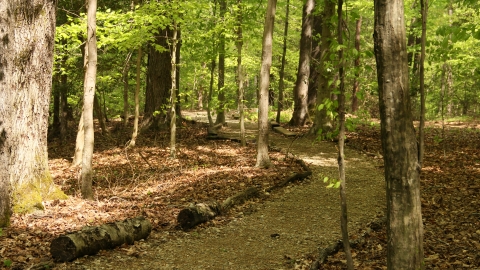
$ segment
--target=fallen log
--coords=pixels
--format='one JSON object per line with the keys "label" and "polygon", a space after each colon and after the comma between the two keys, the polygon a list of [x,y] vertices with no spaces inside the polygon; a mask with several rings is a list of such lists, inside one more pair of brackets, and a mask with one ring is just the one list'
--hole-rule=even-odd
{"label": "fallen log", "polygon": [[152,226],[149,220],[142,217],[129,219],[119,222],[104,224],[100,226],[86,226],[80,231],[74,233],[63,235],[53,240],[50,246],[50,252],[55,261],[66,262],[87,255],[93,255],[101,250],[114,248],[123,244],[132,244],[136,241],[147,238],[151,232]]}
{"label": "fallen log", "polygon": [[177,221],[179,225],[182,229],[187,230],[193,228],[199,224],[206,222],[212,219],[221,214],[225,213],[232,207],[243,203],[247,200],[261,195],[258,189],[254,187],[250,187],[245,190],[234,195],[224,200],[223,203],[219,204],[215,202],[213,203],[206,203],[192,204],[186,208],[180,211],[177,217]]}

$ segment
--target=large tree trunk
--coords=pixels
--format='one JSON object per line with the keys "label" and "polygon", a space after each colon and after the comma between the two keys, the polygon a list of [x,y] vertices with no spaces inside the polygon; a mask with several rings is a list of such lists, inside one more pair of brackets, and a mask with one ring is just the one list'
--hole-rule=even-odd
{"label": "large tree trunk", "polygon": [[85,136],[84,137],[84,144],[82,156],[81,183],[81,193],[83,198],[93,200],[93,194],[92,184],[93,174],[92,164],[94,145],[94,129],[93,114],[95,94],[97,63],[96,27],[96,18],[97,0],[89,0],[87,8],[87,46],[86,55],[87,59],[85,77],[84,96],[83,119]]}
{"label": "large tree trunk", "polygon": [[97,227],[86,227],[78,232],[60,236],[52,241],[50,247],[50,252],[55,261],[67,262],[86,255],[94,255],[101,250],[107,249],[111,249],[124,244],[134,244],[134,242],[148,237],[152,228],[150,221],[142,217],[130,219],[119,222],[105,224]]}
{"label": "large tree trunk", "polygon": [[[322,24],[323,20],[321,12],[314,11],[312,15],[313,17],[312,40],[312,49],[310,63],[310,76],[308,90],[308,106],[310,115],[315,115],[315,110],[317,97],[319,72],[318,67],[320,61],[321,49],[321,44]],[[316,5],[316,9],[320,9],[319,5]]]}
{"label": "large tree trunk", "polygon": [[[222,30],[220,34],[219,41],[219,45],[218,50],[219,48],[218,79],[218,98],[219,106],[217,110],[217,115],[215,123],[217,124],[221,123],[225,123],[225,107],[226,103],[225,94],[224,84],[225,76],[225,30]],[[225,17],[226,9],[226,0],[219,0],[220,8],[220,18],[223,22]]]}
{"label": "large tree trunk", "polygon": [[257,153],[256,167],[267,168],[271,165],[268,152],[268,134],[269,130],[268,115],[268,100],[270,77],[270,70],[272,62],[272,52],[273,34],[275,15],[277,0],[268,0],[264,29],[262,47],[262,63],[260,73],[259,101],[258,116],[258,130]]}
{"label": "large tree trunk", "polygon": [[168,44],[168,38],[172,36],[172,31],[167,28],[167,29],[160,30],[155,40],[155,45],[161,46],[166,49],[160,53],[153,45],[149,46],[147,70],[147,81],[144,119],[142,125],[142,129],[152,128],[156,129],[166,124],[167,118],[167,112],[165,109],[168,105],[168,101],[170,97],[170,92],[172,87],[171,74],[171,53]]}
{"label": "large tree trunk", "polygon": [[299,61],[298,66],[296,83],[294,89],[294,110],[289,124],[295,126],[302,126],[308,123],[310,120],[308,109],[308,91],[310,80],[310,62],[312,47],[312,35],[313,19],[312,13],[315,6],[315,0],[307,0],[304,5],[303,10],[303,14],[302,29],[300,43]]}
{"label": "large tree trunk", "polygon": [[335,10],[335,3],[330,0],[325,0],[323,23],[322,28],[320,61],[318,71],[319,72],[318,85],[316,103],[317,101],[317,107],[314,126],[312,128],[311,132],[315,134],[319,133],[321,131],[322,133],[329,132],[333,128],[332,124],[332,120],[328,114],[327,109],[325,108],[319,110],[318,107],[326,101],[324,100],[330,99],[331,91],[331,86],[329,83],[329,79],[333,78],[333,74],[327,70],[327,64],[330,60],[331,51],[330,50],[330,46],[332,38],[332,30],[334,26],[332,25],[331,20]]}
{"label": "large tree trunk", "polygon": [[283,109],[284,97],[284,78],[285,74],[284,73],[286,61],[287,39],[288,29],[288,25],[290,4],[290,0],[287,0],[286,7],[285,23],[284,28],[283,42],[282,57],[280,72],[279,85],[279,93],[277,110],[276,121],[278,123],[280,123],[281,113]]}
{"label": "large tree trunk", "polygon": [[408,67],[403,2],[402,0],[375,0],[375,13],[374,46],[376,56],[381,124],[382,147],[384,156],[385,177],[387,185],[387,251],[388,255],[387,262],[388,269],[423,269],[423,228],[421,212],[420,189],[420,166],[418,162],[418,155],[416,138],[412,119],[409,92]]}
{"label": "large tree trunk", "polygon": [[42,200],[67,197],[55,187],[48,168],[47,137],[49,106],[52,81],[52,71],[55,24],[55,2],[43,0],[21,1],[10,1],[0,0],[0,62],[0,213],[0,227],[8,226],[13,207],[14,212],[28,212],[37,208],[42,208]]}

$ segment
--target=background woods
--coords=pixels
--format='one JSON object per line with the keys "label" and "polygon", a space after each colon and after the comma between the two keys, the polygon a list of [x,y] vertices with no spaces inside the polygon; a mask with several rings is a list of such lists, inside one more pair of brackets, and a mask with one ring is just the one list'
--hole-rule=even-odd
{"label": "background woods", "polygon": [[[471,0],[406,0],[384,1],[280,0],[258,1],[254,0],[144,1],[140,0],[100,1],[69,0],[47,1],[0,0],[0,241],[7,241],[2,232],[14,233],[29,218],[45,217],[48,209],[72,207],[81,201],[85,208],[132,207],[121,218],[142,215],[152,219],[153,230],[176,229],[174,217],[183,206],[199,202],[227,200],[243,189],[253,186],[268,193],[277,188],[292,170],[300,175],[311,170],[276,153],[269,135],[277,125],[291,136],[291,147],[298,138],[305,144],[323,140],[341,142],[339,157],[342,198],[348,194],[343,166],[348,167],[348,155],[344,157],[343,149],[355,149],[374,159],[385,160],[377,167],[384,173],[387,185],[386,206],[388,244],[384,243],[389,268],[454,263],[431,243],[431,239],[440,229],[433,225],[422,230],[422,221],[453,225],[455,213],[447,211],[440,218],[433,209],[441,205],[454,210],[456,202],[447,205],[445,197],[471,196],[472,200],[459,208],[469,213],[461,225],[465,233],[458,236],[448,227],[440,233],[452,241],[462,237],[471,239],[461,250],[466,250],[459,260],[469,266],[480,266],[480,257],[469,254],[473,247],[479,248],[478,214],[479,142],[478,118],[480,114],[480,4]],[[117,220],[115,214],[108,215],[72,222],[85,225]],[[48,239],[79,226],[63,224],[62,229],[38,237]],[[397,24],[384,15],[392,12],[405,20]],[[0,247],[5,268],[12,255]],[[355,260],[369,257],[351,247]],[[401,208],[401,216],[395,211],[406,200],[412,208]],[[386,23],[396,30],[393,36],[382,28]]]}

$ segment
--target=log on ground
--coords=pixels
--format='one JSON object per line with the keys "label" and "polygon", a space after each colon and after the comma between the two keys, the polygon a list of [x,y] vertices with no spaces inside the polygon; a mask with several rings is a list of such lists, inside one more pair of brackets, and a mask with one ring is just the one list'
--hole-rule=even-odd
{"label": "log on ground", "polygon": [[181,210],[177,217],[177,221],[180,227],[185,230],[191,229],[200,224],[208,221],[212,219],[221,214],[225,213],[232,207],[236,205],[243,204],[247,200],[260,195],[260,191],[254,187],[250,187],[226,199],[220,204],[216,202],[212,203],[204,203],[192,204],[186,208]]}
{"label": "log on ground", "polygon": [[200,203],[198,204],[193,204],[185,208],[180,211],[177,217],[177,221],[182,229],[187,230],[193,228],[197,225],[208,221],[220,214],[220,210],[217,203],[212,203],[208,204],[204,203]]}
{"label": "log on ground", "polygon": [[55,261],[66,262],[87,255],[93,255],[99,252],[100,250],[111,249],[126,243],[131,244],[141,239],[146,239],[152,230],[152,226],[149,220],[141,217],[131,219],[127,219],[121,222],[109,223],[93,227],[88,226],[77,232],[69,234],[63,235],[53,240],[50,246],[50,252]]}

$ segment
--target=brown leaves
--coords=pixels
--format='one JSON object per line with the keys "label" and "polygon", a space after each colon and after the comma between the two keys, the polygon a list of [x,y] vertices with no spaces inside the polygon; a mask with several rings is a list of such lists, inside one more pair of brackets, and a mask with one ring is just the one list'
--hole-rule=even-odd
{"label": "brown leaves", "polygon": [[[105,138],[96,133],[94,161],[94,181],[95,201],[83,201],[80,197],[79,184],[77,178],[78,168],[71,168],[68,160],[73,153],[74,141],[63,145],[58,142],[49,143],[50,168],[56,182],[69,196],[69,200],[44,202],[45,210],[42,214],[13,215],[11,227],[4,229],[0,237],[0,255],[2,261],[9,260],[13,262],[12,267],[26,268],[50,260],[49,247],[51,240],[58,235],[79,230],[85,225],[97,225],[142,215],[150,219],[155,230],[174,230],[176,225],[176,217],[179,211],[190,203],[212,201],[221,201],[248,187],[268,188],[281,181],[292,172],[301,172],[302,168],[298,164],[282,159],[280,153],[272,153],[273,168],[267,170],[255,168],[255,147],[240,147],[238,143],[226,141],[206,141],[205,127],[188,126],[178,132],[177,159],[169,159],[168,136],[161,133],[144,133],[137,141],[135,151],[118,146],[118,142],[124,141],[129,132],[113,132]],[[234,218],[237,213],[233,210],[230,216],[225,216],[201,226],[225,223]],[[120,248],[130,256],[141,256],[142,250],[136,246]],[[247,211],[250,202],[243,207],[239,207],[237,211]],[[74,133],[70,138],[75,138]]]}

